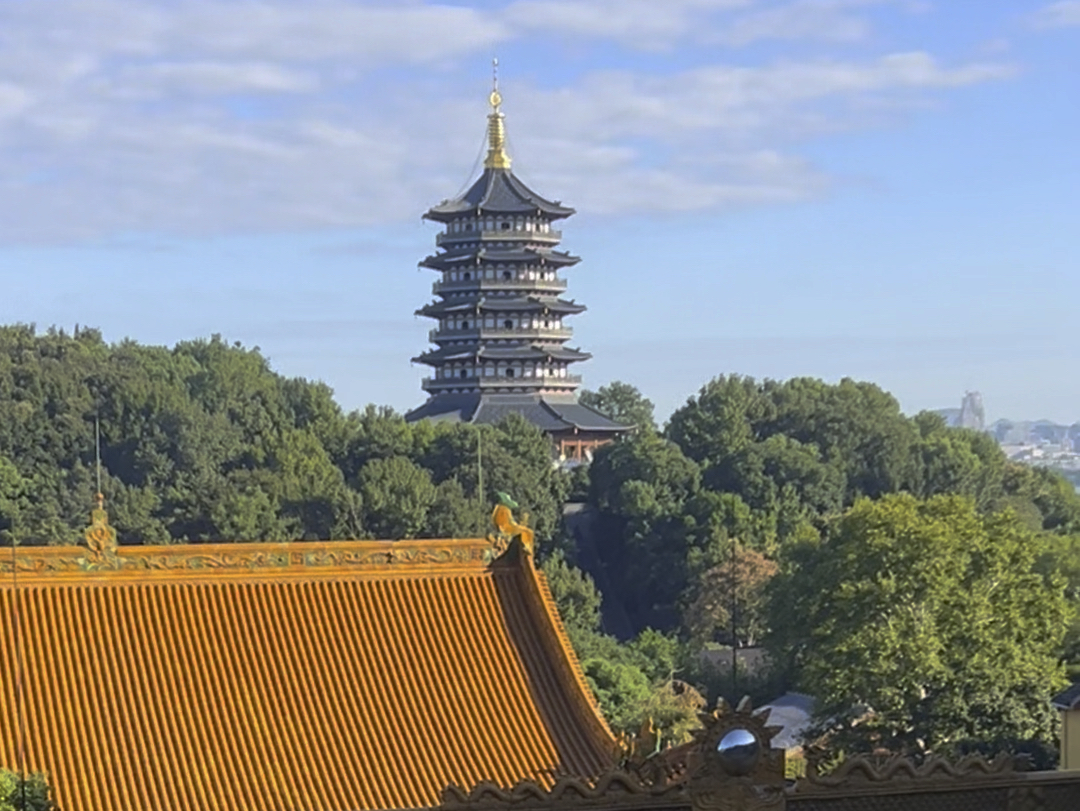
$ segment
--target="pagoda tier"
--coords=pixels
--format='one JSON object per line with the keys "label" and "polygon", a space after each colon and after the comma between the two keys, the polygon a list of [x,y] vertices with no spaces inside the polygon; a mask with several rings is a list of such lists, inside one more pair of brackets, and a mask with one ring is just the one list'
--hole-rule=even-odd
{"label": "pagoda tier", "polygon": [[[510,249],[483,247],[479,249],[469,246],[462,247],[454,246],[441,253],[430,256],[420,262],[420,266],[435,270],[446,271],[460,270],[467,273],[473,266],[502,265],[498,272],[485,277],[494,279],[511,280],[516,278],[523,272],[572,266],[581,259],[568,253],[534,246],[516,246]],[[507,239],[501,234],[503,242]]]}
{"label": "pagoda tier", "polygon": [[[436,347],[412,359],[434,368],[421,387],[431,395],[427,403],[407,415],[407,419],[463,420],[485,422],[504,412],[516,412],[548,432],[564,454],[569,447],[578,460],[587,449],[629,429],[575,403],[581,379],[569,371],[572,364],[589,359],[589,353],[565,346],[573,334],[565,318],[585,312],[585,306],[560,297],[567,286],[559,271],[580,262],[579,258],[557,248],[563,234],[552,225],[572,215],[575,210],[535,193],[512,173],[505,149],[505,132],[497,89],[491,96],[493,110],[488,119],[488,153],[483,173],[460,198],[441,202],[423,216],[445,227],[436,237],[437,251],[419,264],[440,274],[431,291],[438,298],[415,312],[438,322],[428,338]],[[571,419],[555,416],[556,412],[576,415]]]}
{"label": "pagoda tier", "polygon": [[520,344],[510,345],[493,345],[489,343],[474,342],[461,345],[452,345],[429,351],[413,359],[413,361],[434,366],[449,362],[456,363],[466,360],[504,360],[545,362],[558,360],[572,362],[590,359],[590,355],[577,349],[559,346],[527,345]]}
{"label": "pagoda tier", "polygon": [[539,296],[513,295],[467,295],[448,297],[441,301],[431,303],[417,310],[415,314],[441,319],[447,316],[466,317],[473,315],[483,318],[475,318],[467,324],[456,328],[469,328],[469,324],[476,326],[482,321],[488,326],[499,326],[493,323],[487,324],[486,315],[528,314],[533,321],[543,320],[545,316],[573,315],[582,313],[587,308],[575,302]]}

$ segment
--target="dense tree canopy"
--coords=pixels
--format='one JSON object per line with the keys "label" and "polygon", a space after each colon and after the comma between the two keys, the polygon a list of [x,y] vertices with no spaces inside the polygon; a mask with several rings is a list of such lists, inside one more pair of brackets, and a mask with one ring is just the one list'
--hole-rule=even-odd
{"label": "dense tree canopy", "polygon": [[[567,481],[551,466],[549,440],[518,417],[494,427],[411,425],[391,410],[374,408],[344,415],[327,385],[277,376],[259,352],[214,339],[181,343],[171,349],[126,342],[109,346],[95,330],[38,334],[30,326],[0,327],[0,542],[63,544],[77,542],[95,493],[95,420],[100,422],[103,488],[121,544],[193,541],[291,540],[368,537],[472,536],[487,531],[487,518],[496,490],[510,491],[529,513],[540,538],[557,538]],[[478,494],[478,442],[482,442],[484,494]]]}
{"label": "dense tree canopy", "polygon": [[788,655],[799,662],[799,685],[818,699],[817,712],[828,732],[846,747],[911,752],[946,751],[966,742],[993,738],[1052,741],[1054,717],[1046,696],[1064,681],[1058,654],[1070,614],[1062,576],[1037,571],[1041,541],[1011,513],[981,514],[969,497],[940,495],[924,501],[905,493],[857,502],[839,521],[806,564],[793,569],[773,585],[786,596],[783,613],[774,620],[778,629],[787,628]]}
{"label": "dense tree canopy", "polygon": [[635,427],[640,430],[656,430],[654,404],[635,387],[621,381],[615,381],[608,385],[600,387],[597,391],[583,390],[580,394],[580,402],[597,410],[621,424]]}

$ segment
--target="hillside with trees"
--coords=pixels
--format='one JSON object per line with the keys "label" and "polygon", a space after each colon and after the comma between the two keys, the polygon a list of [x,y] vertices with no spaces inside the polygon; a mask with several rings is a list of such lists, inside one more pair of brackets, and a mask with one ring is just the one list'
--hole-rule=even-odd
{"label": "hillside with trees", "polygon": [[[797,688],[818,697],[820,743],[847,751],[882,749],[920,754],[1005,746],[1040,752],[1052,738],[1054,719],[1047,702],[1080,650],[1075,610],[1080,600],[1080,495],[1056,473],[1010,463],[989,436],[948,426],[935,414],[904,415],[894,397],[870,383],[716,377],[657,428],[651,403],[630,384],[617,383],[583,394],[583,400],[639,427],[635,434],[599,450],[591,466],[567,473],[553,465],[549,440],[520,418],[493,426],[409,424],[395,411],[373,406],[345,414],[325,384],[276,375],[260,352],[214,338],[161,347],[105,342],[95,329],[71,334],[16,326],[0,328],[0,543],[70,544],[78,541],[96,490],[95,431],[100,430],[102,489],[121,544],[475,536],[486,531],[497,491],[513,494],[537,531],[541,560],[573,644],[603,709],[616,729],[634,729],[651,716],[668,742],[684,741],[699,708],[724,693],[750,691],[758,701]],[[755,674],[725,673],[701,653],[766,645],[772,667]],[[587,549],[580,548],[562,520],[567,498],[583,501],[591,520]],[[607,632],[602,617],[620,616],[620,639]]]}

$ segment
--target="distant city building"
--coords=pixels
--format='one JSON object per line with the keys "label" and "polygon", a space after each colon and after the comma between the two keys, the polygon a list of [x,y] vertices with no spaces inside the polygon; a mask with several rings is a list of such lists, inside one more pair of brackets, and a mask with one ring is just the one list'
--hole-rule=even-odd
{"label": "distant city building", "polygon": [[963,398],[958,421],[959,427],[980,431],[985,431],[985,412],[981,392],[966,392]]}
{"label": "distant city building", "polygon": [[446,227],[435,239],[439,251],[419,264],[441,274],[432,289],[438,299],[416,312],[437,322],[428,339],[437,346],[412,360],[433,367],[433,375],[422,382],[428,401],[405,416],[410,421],[425,419],[493,424],[516,412],[551,436],[561,459],[588,460],[594,448],[631,429],[576,401],[581,378],[571,372],[571,365],[589,359],[589,353],[566,345],[573,333],[565,319],[585,311],[585,306],[561,297],[567,286],[559,272],[579,262],[579,258],[557,248],[562,235],[553,224],[574,214],[574,209],[546,199],[529,189],[511,172],[498,87],[491,92],[487,131],[488,151],[482,175],[462,196],[436,205],[423,216]]}

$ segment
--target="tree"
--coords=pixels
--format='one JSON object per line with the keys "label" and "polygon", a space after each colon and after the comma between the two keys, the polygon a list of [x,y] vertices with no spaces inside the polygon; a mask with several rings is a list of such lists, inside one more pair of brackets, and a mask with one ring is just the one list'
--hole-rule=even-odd
{"label": "tree", "polygon": [[15,466],[7,459],[0,454],[0,539],[10,544],[17,536],[21,515],[27,508],[28,484],[19,473]]}
{"label": "tree", "polygon": [[696,397],[691,397],[684,406],[673,413],[665,432],[666,436],[680,447],[686,455],[707,469],[720,463],[726,458],[746,448],[757,440],[755,426],[770,419],[775,411],[772,404],[764,397],[756,381],[752,378],[733,375],[714,378],[702,388]]}
{"label": "tree", "polygon": [[684,614],[683,627],[687,629],[698,644],[716,641],[737,647],[757,645],[767,629],[767,606],[765,596],[767,584],[778,572],[778,564],[756,551],[746,548],[731,539],[727,559],[705,571],[698,577]]}
{"label": "tree", "polygon": [[[576,567],[569,564],[561,550],[556,550],[542,563],[542,569],[556,604],[558,612],[573,643],[583,635],[597,633],[601,623],[601,606],[602,598],[592,578]],[[583,645],[575,644],[576,648]]]}
{"label": "tree", "polygon": [[483,502],[485,519],[470,532],[486,531],[490,510],[500,491],[511,494],[520,505],[520,512],[529,514],[529,524],[535,531],[541,551],[546,553],[559,536],[562,519],[562,507],[568,491],[568,476],[553,465],[550,438],[518,414],[512,414],[495,426],[462,424],[435,426],[431,439],[417,455],[416,462],[431,472],[433,482],[440,484],[448,479],[456,479],[470,499],[475,498],[480,485],[479,466],[483,467],[483,495],[476,501]]}
{"label": "tree", "polygon": [[775,581],[773,593],[793,595],[785,608],[791,615],[777,620],[807,629],[801,638],[789,633],[785,655],[798,663],[800,687],[817,698],[816,714],[831,746],[849,750],[885,749],[914,754],[955,750],[972,741],[1051,740],[1054,717],[1047,700],[1063,679],[1057,656],[1070,615],[1062,579],[1036,571],[1041,542],[1010,513],[982,515],[970,498],[938,496],[922,501],[906,493],[859,501],[834,525],[824,542],[804,556],[801,564]]}
{"label": "tree", "polygon": [[921,470],[921,488],[912,488],[924,495],[953,494],[969,496],[983,511],[997,506],[1003,495],[1003,475],[1007,463],[1003,452],[989,435],[971,430],[946,427],[943,419],[938,415],[923,412],[914,418],[920,433],[918,451]]}
{"label": "tree", "polygon": [[698,525],[694,516],[687,513],[686,506],[700,488],[700,470],[672,443],[653,433],[643,433],[599,449],[590,469],[591,500],[600,510],[599,535],[603,541],[599,550],[603,560],[611,562],[611,578],[616,593],[612,596],[623,604],[638,629],[651,626],[667,630],[678,621],[677,603],[686,582],[687,553]]}
{"label": "tree", "polygon": [[579,401],[583,404],[599,411],[619,423],[647,430],[656,430],[653,403],[642,394],[635,386],[619,381],[615,381],[594,391],[584,390],[579,394]]}
{"label": "tree", "polygon": [[56,806],[52,799],[52,792],[46,776],[40,772],[27,775],[24,780],[17,773],[4,769],[0,769],[0,811],[56,811]]}
{"label": "tree", "polygon": [[[919,472],[914,448],[918,434],[893,397],[872,384],[845,379],[834,385],[810,378],[795,378],[782,382],[723,375],[709,382],[700,392],[672,415],[666,434],[703,467],[705,486],[739,493],[753,504],[755,497],[744,475],[755,473],[755,465],[746,466],[757,455],[772,460],[779,470],[791,470],[795,478],[812,485],[808,502],[816,509],[832,509],[835,501],[848,505],[859,495],[875,496],[910,487]],[[784,438],[783,446],[759,447],[778,438]]]}
{"label": "tree", "polygon": [[364,524],[375,537],[385,539],[414,538],[425,526],[428,514],[436,499],[436,488],[429,473],[405,457],[392,457],[384,459],[370,459],[359,473],[359,488],[363,501],[365,516]]}

